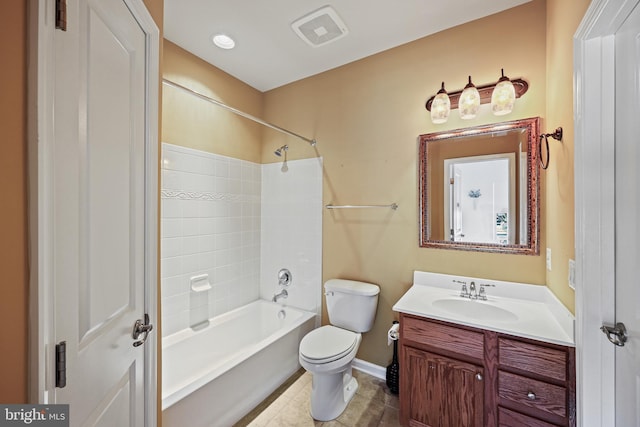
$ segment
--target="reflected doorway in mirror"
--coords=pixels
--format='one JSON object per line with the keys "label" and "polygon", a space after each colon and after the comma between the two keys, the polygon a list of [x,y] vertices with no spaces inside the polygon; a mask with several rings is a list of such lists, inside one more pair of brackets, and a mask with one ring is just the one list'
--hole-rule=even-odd
{"label": "reflected doorway in mirror", "polygon": [[448,235],[449,241],[487,243],[504,245],[516,243],[517,225],[508,222],[516,217],[516,158],[514,153],[498,153],[495,154],[444,159],[444,196],[443,235]]}

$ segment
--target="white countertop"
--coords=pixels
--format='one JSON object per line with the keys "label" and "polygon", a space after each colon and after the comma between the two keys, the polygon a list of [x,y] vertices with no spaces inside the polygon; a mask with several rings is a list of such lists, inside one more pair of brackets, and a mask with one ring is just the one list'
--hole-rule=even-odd
{"label": "white countertop", "polygon": [[[414,275],[414,282],[410,289],[403,295],[393,307],[393,311],[470,326],[566,346],[575,346],[574,335],[575,318],[546,286],[508,282],[416,271]],[[475,300],[460,297],[461,282],[466,282],[468,288],[473,281],[478,291],[481,284],[494,285],[486,288],[487,301]],[[479,304],[485,306],[475,306],[469,304]],[[456,305],[463,306],[459,310]]]}

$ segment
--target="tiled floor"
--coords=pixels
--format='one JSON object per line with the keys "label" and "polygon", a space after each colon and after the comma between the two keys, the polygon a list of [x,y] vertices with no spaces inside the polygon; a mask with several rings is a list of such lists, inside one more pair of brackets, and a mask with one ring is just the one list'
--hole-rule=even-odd
{"label": "tiled floor", "polygon": [[400,426],[398,419],[399,413],[399,404],[398,397],[390,393],[384,381],[364,373],[354,370],[353,374],[359,384],[358,390],[346,409],[337,419],[327,422],[314,421],[309,412],[309,403],[311,388],[312,376],[307,371],[301,370],[253,411],[233,427],[285,427],[290,426],[353,427]]}

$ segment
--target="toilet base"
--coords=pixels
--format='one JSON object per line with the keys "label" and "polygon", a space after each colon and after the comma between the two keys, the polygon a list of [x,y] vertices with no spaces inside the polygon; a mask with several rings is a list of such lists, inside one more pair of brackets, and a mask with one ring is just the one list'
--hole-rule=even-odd
{"label": "toilet base", "polygon": [[352,370],[350,366],[346,371],[330,374],[314,373],[312,379],[311,404],[311,415],[315,420],[322,421],[329,421],[338,417],[345,409],[348,404],[355,394],[358,388],[357,380],[352,375]]}

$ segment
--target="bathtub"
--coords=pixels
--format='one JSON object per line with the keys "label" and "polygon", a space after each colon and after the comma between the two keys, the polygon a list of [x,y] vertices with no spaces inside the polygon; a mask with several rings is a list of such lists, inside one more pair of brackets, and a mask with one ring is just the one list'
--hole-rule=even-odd
{"label": "bathtub", "polygon": [[186,329],[163,339],[162,350],[162,391],[163,427],[231,426],[262,401],[289,377],[299,369],[298,346],[302,337],[316,326],[316,314],[259,299],[247,305],[211,319],[208,326],[198,330]]}

